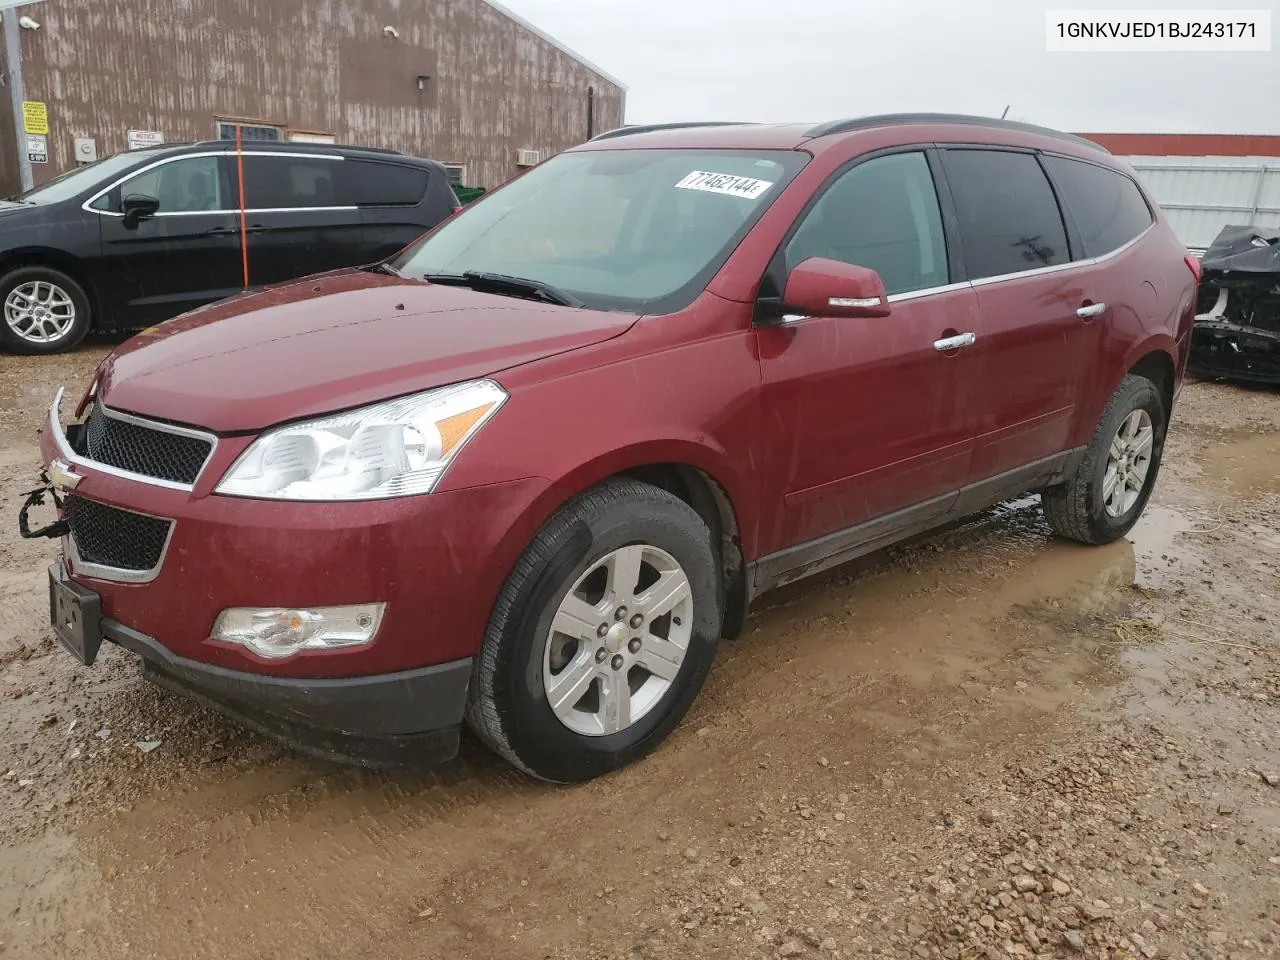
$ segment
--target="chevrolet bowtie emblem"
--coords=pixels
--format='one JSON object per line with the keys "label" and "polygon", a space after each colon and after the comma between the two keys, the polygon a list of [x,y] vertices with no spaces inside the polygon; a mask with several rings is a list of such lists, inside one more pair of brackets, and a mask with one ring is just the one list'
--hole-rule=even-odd
{"label": "chevrolet bowtie emblem", "polygon": [[79,475],[73,472],[69,464],[59,459],[54,459],[49,465],[47,472],[51,486],[60,491],[65,492],[73,491],[83,478]]}

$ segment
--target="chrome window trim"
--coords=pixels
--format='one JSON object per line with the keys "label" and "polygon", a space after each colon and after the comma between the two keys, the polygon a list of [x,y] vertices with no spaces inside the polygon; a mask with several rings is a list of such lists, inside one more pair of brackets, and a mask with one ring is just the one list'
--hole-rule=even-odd
{"label": "chrome window trim", "polygon": [[[345,206],[299,207],[275,208],[246,208],[244,214],[260,214],[332,212],[355,212],[359,210],[358,206]],[[158,212],[152,216],[158,218],[167,217],[174,218],[178,217],[224,215],[239,215],[241,211],[237,208],[203,211],[180,211]],[[122,217],[123,214],[95,210],[94,212],[107,216]]]}
{"label": "chrome window trim", "polygon": [[908,301],[928,296],[970,288],[972,284],[968,281],[963,281],[893,294],[886,297],[889,303]]}
{"label": "chrome window trim", "polygon": [[1126,251],[1131,247],[1135,245],[1149,233],[1155,229],[1157,225],[1157,220],[1153,217],[1151,224],[1143,231],[1128,242],[1105,254],[1092,258],[1090,262],[1094,264],[1104,262]]}
{"label": "chrome window trim", "polygon": [[1044,267],[1030,270],[932,287],[890,295],[886,298],[891,304],[954,291],[966,288],[974,288],[1032,276],[1045,275],[1082,267],[1098,265],[1120,255],[1141,241],[1149,233],[1156,228],[1157,224],[1154,220],[1147,229],[1123,245],[1107,253],[1097,257]]}
{"label": "chrome window trim", "polygon": [[1043,275],[1064,271],[1069,269],[1096,265],[1116,257],[1135,245],[1156,227],[1154,220],[1144,231],[1123,245],[1110,252],[1096,257],[1024,271],[982,278],[970,281],[973,287],[978,287],[1025,277]]}
{"label": "chrome window trim", "polygon": [[[159,167],[182,160],[197,158],[237,156],[236,151],[224,149],[186,153],[162,158],[132,170],[112,182],[91,196],[80,205],[82,210],[96,215],[123,218],[123,213],[93,209],[92,204],[124,183],[134,178]],[[242,152],[245,156],[342,161],[347,158],[339,154],[255,150]],[[266,208],[246,209],[246,213],[279,212],[301,210],[354,210],[359,208],[342,206],[323,208]],[[239,213],[239,207],[231,210],[158,212],[156,216],[170,216]]]}
{"label": "chrome window trim", "polygon": [[[59,387],[49,411],[48,422],[51,437],[61,457],[68,463],[88,470],[123,479],[177,491],[191,493],[196,483],[186,484],[152,477],[119,468],[80,456],[71,449],[60,421],[60,407],[64,394],[64,388]],[[210,443],[210,450],[196,477],[197,482],[216,452],[218,439],[215,434],[137,417],[113,410],[102,403],[103,413],[112,418],[141,427],[186,437],[204,440]]]}
{"label": "chrome window trim", "polygon": [[146,570],[135,570],[113,567],[86,561],[81,558],[73,536],[69,531],[66,537],[67,554],[72,564],[72,572],[76,575],[107,581],[134,584],[146,584],[155,580],[164,564],[177,522],[173,519],[153,515],[103,502],[90,497],[80,497],[86,500],[121,511],[164,521],[169,524],[168,531],[158,559],[154,566]]}
{"label": "chrome window trim", "polygon": [[972,286],[979,287],[1027,277],[1042,276],[1092,264],[1092,260],[1074,261],[1005,274],[981,278],[970,281]]}

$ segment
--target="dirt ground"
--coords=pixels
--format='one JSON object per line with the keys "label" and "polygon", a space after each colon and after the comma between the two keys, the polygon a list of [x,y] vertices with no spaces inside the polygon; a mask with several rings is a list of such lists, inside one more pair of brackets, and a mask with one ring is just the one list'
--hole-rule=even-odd
{"label": "dirt ground", "polygon": [[38,466],[34,430],[57,384],[80,387],[106,348],[94,345],[66,358],[0,360],[0,956],[94,960],[161,958],[557,958],[990,957],[1280,957],[1280,392],[1195,382],[1183,390],[1154,502],[1130,539],[1093,550],[1050,539],[1034,497],[765,599],[740,640],[724,645],[703,694],[672,739],[640,765],[585,786],[558,789],[523,778],[470,742],[457,762],[431,772],[369,773],[308,761],[143,682],[130,655],[109,648],[93,669],[77,668],[49,636],[44,575],[56,544],[21,542],[13,520]]}

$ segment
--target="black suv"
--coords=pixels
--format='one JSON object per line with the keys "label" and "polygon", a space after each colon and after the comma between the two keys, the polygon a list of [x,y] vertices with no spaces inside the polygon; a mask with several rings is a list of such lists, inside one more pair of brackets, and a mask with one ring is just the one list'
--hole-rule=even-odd
{"label": "black suv", "polygon": [[377,262],[393,254],[458,209],[458,202],[440,163],[376,149],[304,144],[246,144],[239,155],[233,142],[222,140],[121,153],[69,172],[15,200],[0,203],[0,346],[22,354],[53,353],[75,346],[89,330],[134,330],[241,291],[246,285],[259,286],[333,269]]}

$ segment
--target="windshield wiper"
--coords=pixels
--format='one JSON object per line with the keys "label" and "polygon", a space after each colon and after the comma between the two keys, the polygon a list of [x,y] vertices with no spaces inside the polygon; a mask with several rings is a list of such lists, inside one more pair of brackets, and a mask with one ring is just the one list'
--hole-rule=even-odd
{"label": "windshield wiper", "polygon": [[549,303],[576,308],[585,306],[584,302],[571,294],[552,285],[540,281],[495,273],[472,271],[467,271],[461,274],[430,273],[423,276],[427,282],[463,286],[482,292],[530,297]]}
{"label": "windshield wiper", "polygon": [[376,272],[388,274],[395,277],[402,277],[402,274],[388,262],[381,262],[365,268],[367,270],[371,272]]}

